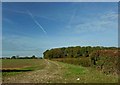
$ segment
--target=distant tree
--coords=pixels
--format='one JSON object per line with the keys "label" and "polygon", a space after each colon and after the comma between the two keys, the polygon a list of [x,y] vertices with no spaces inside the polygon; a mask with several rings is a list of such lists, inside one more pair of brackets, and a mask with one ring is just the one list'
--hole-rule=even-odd
{"label": "distant tree", "polygon": [[27,57],[23,57],[23,59],[30,59],[30,57],[26,56]]}
{"label": "distant tree", "polygon": [[39,57],[39,59],[44,59],[41,57]]}
{"label": "distant tree", "polygon": [[34,55],[30,58],[32,59],[36,59],[35,55]]}
{"label": "distant tree", "polygon": [[8,59],[10,59],[10,57],[5,58]]}
{"label": "distant tree", "polygon": [[16,56],[12,56],[11,59],[16,59]]}

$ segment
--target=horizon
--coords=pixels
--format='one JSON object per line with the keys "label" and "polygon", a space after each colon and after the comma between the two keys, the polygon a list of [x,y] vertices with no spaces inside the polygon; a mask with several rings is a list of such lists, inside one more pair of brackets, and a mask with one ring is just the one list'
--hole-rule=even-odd
{"label": "horizon", "polygon": [[95,46],[114,47],[118,47],[118,6],[117,2],[110,2],[106,3],[102,2],[103,3],[91,2],[92,3],[84,2],[86,3],[80,2],[60,2],[62,3],[56,2],[50,2],[42,3],[44,2],[35,3],[23,2],[19,3],[11,2],[12,3],[3,2],[2,5],[2,12],[3,16],[2,20],[3,24],[2,33],[2,44],[3,42],[2,51],[3,56],[8,56],[10,57],[14,55],[25,56],[33,55],[40,56],[42,57],[45,50],[50,49],[57,47],[57,48],[61,47],[78,46]]}
{"label": "horizon", "polygon": [[[0,58],[4,57],[2,58],[6,57],[4,58],[11,58],[13,56],[25,57],[30,57],[34,55],[34,54],[31,53],[30,55],[22,55],[19,56],[19,54],[21,54],[21,51],[18,51],[18,55],[17,52],[16,55],[3,56],[1,57]],[[64,47],[56,47],[48,49],[47,48],[44,52],[47,50],[49,50],[59,48],[63,48],[74,47],[78,47],[76,46],[68,46]],[[39,57],[44,58],[43,53],[40,53],[43,55],[41,56],[37,55],[39,56],[35,55],[37,58],[41,58]],[[103,46],[89,46],[92,47],[105,47]],[[79,46],[82,47],[89,47],[87,46]],[[118,47],[112,47],[115,48],[120,48]],[[28,50],[24,50],[23,53],[26,51]],[[108,48],[111,46],[106,46]],[[32,50],[31,50],[32,52],[34,51]],[[15,52],[17,51],[13,51]],[[29,51],[30,51],[30,50],[29,49]],[[9,51],[8,50],[8,52],[9,52]],[[25,52],[25,54],[26,54],[26,53]]]}

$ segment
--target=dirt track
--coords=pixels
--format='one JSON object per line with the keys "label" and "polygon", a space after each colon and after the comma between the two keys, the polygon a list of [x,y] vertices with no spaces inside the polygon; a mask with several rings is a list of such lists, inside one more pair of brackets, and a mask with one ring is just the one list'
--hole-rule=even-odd
{"label": "dirt track", "polygon": [[42,60],[44,61],[37,65],[38,66],[42,66],[39,64],[44,64],[44,68],[43,68],[39,70],[25,72],[12,76],[7,76],[2,79],[3,81],[3,83],[92,83],[90,82],[95,83],[113,83],[118,82],[118,77],[113,75],[106,75],[101,72],[96,70],[92,68],[88,68],[80,66],[73,65],[59,62],[48,60]]}
{"label": "dirt track", "polygon": [[46,60],[45,61],[46,67],[45,68],[41,70],[33,71],[21,74],[15,76],[7,77],[3,79],[3,83],[46,83],[46,82],[50,83],[52,81],[56,82],[55,81],[55,80],[60,79],[62,79],[60,70],[61,68],[61,66],[57,63],[52,61]]}

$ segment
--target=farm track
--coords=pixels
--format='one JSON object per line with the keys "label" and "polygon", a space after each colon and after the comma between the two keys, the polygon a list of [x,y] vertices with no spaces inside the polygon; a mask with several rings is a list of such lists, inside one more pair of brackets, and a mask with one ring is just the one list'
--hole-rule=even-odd
{"label": "farm track", "polygon": [[37,63],[36,63],[38,67],[43,67],[38,69],[37,69],[33,71],[29,71],[20,73],[15,75],[8,76],[4,76],[2,80],[4,84],[5,83],[92,83],[90,82],[95,83],[114,83],[118,82],[118,77],[113,75],[106,75],[99,71],[94,69],[95,68],[88,68],[65,63],[54,61],[43,59],[43,60]]}
{"label": "farm track", "polygon": [[61,74],[61,67],[58,63],[48,60],[44,60],[44,62],[46,65],[44,69],[34,71],[22,73],[14,76],[8,77],[3,78],[3,83],[47,83],[45,82],[50,83],[52,81],[54,81],[54,79],[62,79]]}

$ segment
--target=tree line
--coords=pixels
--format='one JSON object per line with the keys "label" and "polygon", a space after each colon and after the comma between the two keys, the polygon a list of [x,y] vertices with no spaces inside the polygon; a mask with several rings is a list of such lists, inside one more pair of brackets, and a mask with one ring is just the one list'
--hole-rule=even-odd
{"label": "tree line", "polygon": [[57,58],[74,58],[85,57],[89,57],[90,55],[93,51],[106,49],[106,50],[108,49],[112,49],[113,50],[118,48],[114,47],[106,47],[98,46],[94,47],[88,46],[85,47],[77,46],[75,47],[68,47],[56,48],[48,50],[47,50],[43,53],[44,57],[44,58],[48,59]]}
{"label": "tree line", "polygon": [[39,58],[34,55],[30,57],[26,56],[25,57],[21,57],[17,55],[16,56],[8,57],[2,57],[2,59],[42,59],[42,57],[39,57]]}

